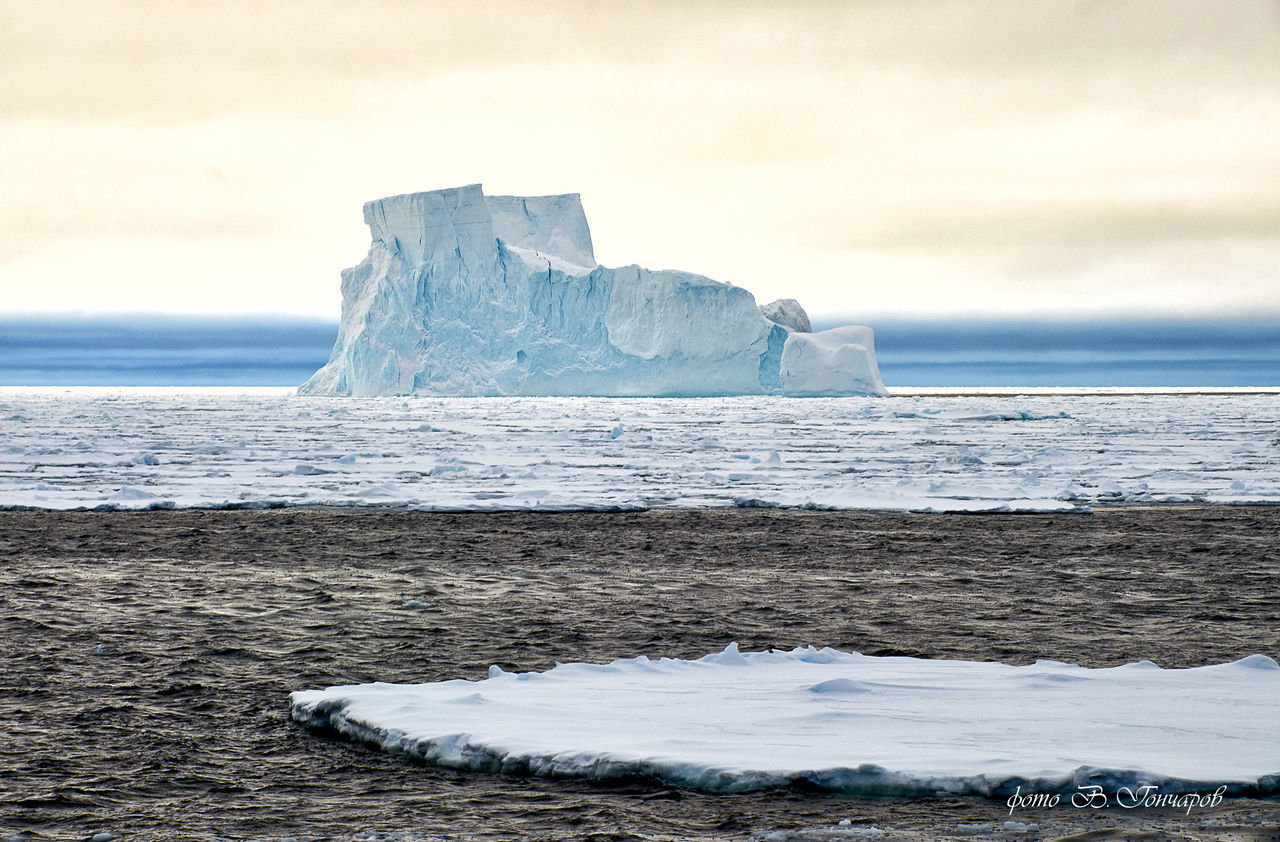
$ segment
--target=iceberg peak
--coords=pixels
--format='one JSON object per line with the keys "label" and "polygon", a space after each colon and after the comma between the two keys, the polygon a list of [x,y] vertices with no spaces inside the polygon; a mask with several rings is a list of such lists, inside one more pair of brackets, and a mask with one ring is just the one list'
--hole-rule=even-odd
{"label": "iceberg peak", "polygon": [[480,183],[447,189],[385,197],[363,205],[372,241],[366,260],[342,273],[343,314],[331,360],[299,389],[306,394],[358,395],[362,394],[675,396],[759,394],[884,395],[869,328],[852,326],[811,335],[807,316],[798,302],[786,298],[758,308],[749,291],[691,273],[629,266],[613,269],[597,265],[581,197],[575,193],[532,197],[484,195]]}
{"label": "iceberg peak", "polygon": [[767,304],[759,306],[760,313],[771,321],[798,333],[808,333],[812,332],[811,324],[807,313],[796,299],[778,299]]}

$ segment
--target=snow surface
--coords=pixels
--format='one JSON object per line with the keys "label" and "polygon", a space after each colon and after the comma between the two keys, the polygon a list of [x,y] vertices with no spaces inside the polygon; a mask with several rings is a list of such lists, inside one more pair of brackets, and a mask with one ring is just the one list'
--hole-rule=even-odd
{"label": "snow surface", "polygon": [[0,392],[0,505],[56,509],[316,505],[392,505],[441,510],[584,509],[753,506],[946,511],[1054,511],[1113,504],[1176,503],[1280,503],[1280,394],[934,396],[885,399],[744,397],[707,399],[500,398],[375,398],[353,401],[297,396],[289,390],[2,388]]}
{"label": "snow surface", "polygon": [[485,196],[478,185],[390,197],[366,203],[363,214],[373,239],[365,261],[342,273],[343,312],[338,336],[329,362],[299,389],[306,395],[597,395],[884,394],[868,327],[849,334],[827,332],[821,355],[807,354],[804,365],[781,368],[796,331],[809,328],[807,316],[795,300],[772,302],[766,315],[746,290],[691,273],[629,266],[613,269],[597,265],[585,215],[578,194],[539,197]]}
{"label": "snow surface", "polygon": [[1280,791],[1280,666],[1263,654],[1216,666],[1165,670],[1147,661],[1093,670],[1048,660],[1018,667],[995,663],[864,656],[825,649],[740,653],[735,645],[695,661],[641,657],[599,665],[572,662],[541,673],[510,674],[491,666],[489,679],[412,685],[366,684],[291,693],[293,718],[435,764],[459,768],[578,778],[651,777],[672,785],[722,793],[798,784],[865,795],[998,794],[1035,791],[1075,792],[1078,786],[1159,785],[1161,792],[1258,789]]}

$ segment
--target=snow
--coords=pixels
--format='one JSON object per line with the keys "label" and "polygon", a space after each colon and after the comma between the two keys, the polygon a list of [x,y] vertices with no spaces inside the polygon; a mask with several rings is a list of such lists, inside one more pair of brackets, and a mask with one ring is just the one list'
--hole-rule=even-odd
{"label": "snow", "polygon": [[0,505],[55,509],[338,505],[405,506],[435,510],[573,510],[742,506],[935,511],[1075,511],[1106,505],[1184,502],[1280,504],[1280,394],[964,395],[875,398],[445,398],[418,396],[351,401],[299,396],[288,390],[2,388],[0,392]]}
{"label": "snow", "polygon": [[825,333],[820,353],[797,351],[804,363],[789,377],[779,371],[798,330],[808,331],[808,318],[795,300],[779,301],[760,309],[749,291],[691,273],[629,266],[613,269],[597,265],[586,219],[578,194],[536,197],[488,196],[477,185],[390,197],[366,203],[363,214],[373,240],[366,260],[342,274],[343,314],[331,360],[300,388],[301,393],[319,395],[595,395],[886,394],[876,366],[871,329]]}
{"label": "snow", "polygon": [[768,831],[754,833],[747,838],[749,842],[827,842],[831,840],[842,842],[853,840],[879,839],[892,833],[875,825],[853,825],[851,820],[845,819],[832,826]]}
{"label": "snow", "polygon": [[1262,654],[1215,666],[1165,670],[1145,661],[1107,669],[1091,669],[1047,660],[1028,665],[868,656],[825,649],[741,653],[735,644],[697,660],[633,658],[604,665],[571,662],[540,673],[511,674],[495,668],[481,681],[454,680],[418,685],[366,684],[293,692],[290,705],[294,719],[438,765],[487,771],[598,779],[638,776],[705,791],[730,792],[797,785],[863,795],[1006,794],[1016,792],[1075,792],[1079,786],[1159,786],[1162,792],[1280,790],[1280,665]]}

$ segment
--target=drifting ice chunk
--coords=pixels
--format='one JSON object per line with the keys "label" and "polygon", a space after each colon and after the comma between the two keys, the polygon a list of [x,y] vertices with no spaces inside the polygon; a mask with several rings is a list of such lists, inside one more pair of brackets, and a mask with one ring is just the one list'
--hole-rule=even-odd
{"label": "drifting ice chunk", "polygon": [[1034,792],[1079,793],[1079,785],[1099,785],[1113,794],[1121,787],[1158,786],[1161,792],[1280,792],[1280,765],[1274,727],[1280,712],[1280,668],[1263,654],[1216,666],[1166,670],[1144,663],[1093,670],[1047,660],[1016,667],[997,663],[866,656],[826,649],[742,653],[732,646],[695,661],[639,658],[598,665],[571,662],[540,673],[509,674],[499,669],[480,682],[456,680],[417,685],[368,684],[295,692],[290,696],[293,719],[441,766],[563,777],[598,778],[639,777],[702,790],[735,791],[800,785],[864,795],[1001,795]]}
{"label": "drifting ice chunk", "polygon": [[781,375],[786,344],[809,324],[802,308],[792,300],[774,302],[763,315],[748,291],[687,272],[597,266],[587,223],[578,194],[539,197],[485,196],[478,184],[445,190],[395,196],[367,203],[363,210],[373,241],[367,258],[342,275],[343,317],[330,361],[299,389],[303,394],[597,395],[886,394],[876,368],[870,329],[858,327],[848,348],[839,348],[840,332],[823,333],[824,355],[800,354],[795,375]]}

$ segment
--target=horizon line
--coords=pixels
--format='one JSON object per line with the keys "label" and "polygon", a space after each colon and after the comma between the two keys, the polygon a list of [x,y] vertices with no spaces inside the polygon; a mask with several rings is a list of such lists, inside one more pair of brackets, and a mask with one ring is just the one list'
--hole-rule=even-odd
{"label": "horizon line", "polygon": [[[1114,313],[1104,315],[1045,313],[995,314],[927,314],[890,313],[853,315],[842,312],[813,311],[809,313],[810,321],[831,327],[852,324],[866,325],[874,328],[878,324],[931,324],[942,325],[1067,324],[1122,325],[1147,324],[1280,324],[1280,310],[1273,312],[1208,313],[1204,314],[1169,313],[1155,314]],[[185,311],[126,310],[116,311],[52,310],[48,311],[0,311],[0,322],[65,323],[89,323],[154,322],[170,320],[216,322],[285,322],[339,325],[341,316],[275,311],[206,313]]]}

